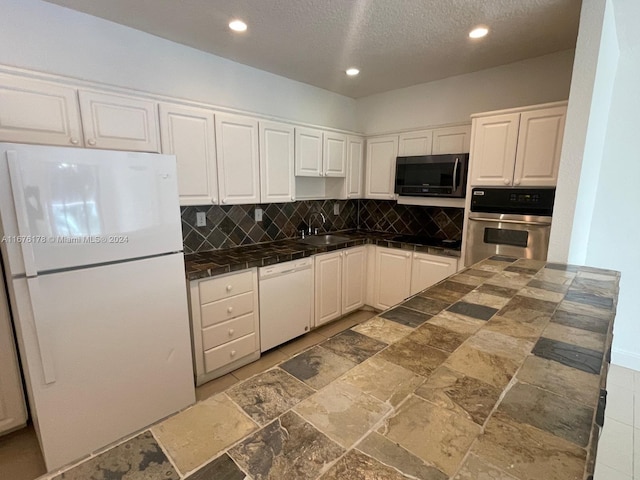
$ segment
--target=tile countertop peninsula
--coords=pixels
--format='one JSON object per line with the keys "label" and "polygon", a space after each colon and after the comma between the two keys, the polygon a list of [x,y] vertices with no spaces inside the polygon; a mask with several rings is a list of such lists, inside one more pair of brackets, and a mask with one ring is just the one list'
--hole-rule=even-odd
{"label": "tile countertop peninsula", "polygon": [[359,480],[377,479],[394,480],[583,480],[592,478],[599,434],[604,415],[603,391],[606,381],[620,274],[613,271],[494,256],[458,273],[365,322],[348,329],[169,418],[121,444],[53,477],[57,480],[119,478],[124,470],[131,480],[155,478],[202,480],[212,478],[244,479]]}
{"label": "tile countertop peninsula", "polygon": [[311,256],[317,254],[360,245],[371,244],[391,248],[398,248],[437,255],[460,257],[460,249],[422,245],[392,240],[401,234],[395,233],[390,233],[359,231],[340,231],[333,234],[349,238],[348,241],[328,246],[314,246],[301,243],[299,239],[289,239],[251,245],[194,253],[185,255],[186,276],[189,281],[218,275],[248,268],[266,266]]}

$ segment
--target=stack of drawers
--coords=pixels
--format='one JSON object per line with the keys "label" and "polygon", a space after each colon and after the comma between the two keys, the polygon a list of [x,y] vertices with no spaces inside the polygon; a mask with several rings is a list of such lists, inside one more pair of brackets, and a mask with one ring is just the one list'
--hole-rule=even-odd
{"label": "stack of drawers", "polygon": [[254,360],[259,357],[259,329],[257,272],[255,268],[240,272],[203,280],[192,282],[191,295],[194,341],[194,346],[197,380],[198,385],[226,373]]}

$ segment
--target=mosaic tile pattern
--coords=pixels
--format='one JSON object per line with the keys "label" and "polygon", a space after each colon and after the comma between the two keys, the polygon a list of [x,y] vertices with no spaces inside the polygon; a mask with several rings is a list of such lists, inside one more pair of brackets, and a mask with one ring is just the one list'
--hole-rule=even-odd
{"label": "mosaic tile pattern", "polygon": [[202,480],[220,478],[255,480],[290,478],[313,480],[327,479],[522,480],[583,480],[592,476],[600,426],[595,421],[601,385],[605,385],[619,280],[616,272],[495,256],[430,288],[386,312],[307,349],[166,420],[141,435],[59,474],[56,479],[147,480],[158,478]]}
{"label": "mosaic tile pattern", "polygon": [[[301,229],[307,228],[311,212],[322,212],[326,220],[322,226],[320,218],[312,218],[312,228],[318,228],[322,233],[357,229],[394,234],[420,235],[443,240],[461,240],[464,209],[399,205],[394,201],[372,200],[319,200],[285,203],[237,205],[190,206],[181,208],[183,242],[185,254],[261,243],[298,237]],[[196,215],[199,211],[206,213],[207,227],[196,227]],[[256,223],[254,213],[256,208],[263,209],[263,220]],[[334,215],[334,205],[339,207],[339,215]]]}

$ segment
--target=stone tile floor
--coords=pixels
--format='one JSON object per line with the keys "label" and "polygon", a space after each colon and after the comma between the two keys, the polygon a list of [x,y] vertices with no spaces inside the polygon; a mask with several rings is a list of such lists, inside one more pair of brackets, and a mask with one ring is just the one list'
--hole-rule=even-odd
{"label": "stone tile floor", "polygon": [[[513,265],[497,275],[468,271],[447,288],[433,288],[429,296],[361,324],[370,314],[360,313],[325,327],[264,356],[261,360],[197,389],[200,403],[100,455],[57,476],[55,480],[95,478],[144,480],[158,478],[200,480],[219,478],[244,480],[245,472],[253,478],[340,479],[353,478],[462,480],[482,478],[513,480],[512,476],[492,465],[508,465],[510,448],[522,436],[537,439],[543,454],[556,460],[532,466],[539,478],[554,478],[554,461],[569,462],[585,453],[579,448],[588,434],[581,429],[585,399],[582,395],[592,387],[593,378],[588,361],[561,369],[545,369],[546,362],[557,363],[559,353],[551,347],[561,342],[602,345],[598,323],[589,324],[591,316],[580,317],[581,325],[562,324],[563,316],[551,324],[545,316],[561,298],[551,294],[562,285],[545,281],[559,279],[551,272],[543,272],[515,297],[528,273],[526,266]],[[595,480],[630,479],[638,476],[632,455],[640,453],[633,437],[637,430],[634,384],[640,392],[640,373],[612,366],[605,428],[600,443]],[[471,453],[467,453],[497,400],[521,363],[517,382],[504,398]],[[556,343],[521,362],[542,332]],[[600,299],[576,298],[556,312],[585,313],[582,300],[591,305]],[[563,404],[547,411],[519,408],[525,403],[546,406],[555,393],[564,395]],[[0,478],[5,478],[6,467],[0,438]],[[430,318],[433,312],[455,302],[456,306]],[[428,322],[417,326],[415,312],[420,312]],[[416,352],[423,351],[423,362],[415,362]],[[459,373],[473,368],[473,377]],[[513,318],[526,319],[514,325]]]}

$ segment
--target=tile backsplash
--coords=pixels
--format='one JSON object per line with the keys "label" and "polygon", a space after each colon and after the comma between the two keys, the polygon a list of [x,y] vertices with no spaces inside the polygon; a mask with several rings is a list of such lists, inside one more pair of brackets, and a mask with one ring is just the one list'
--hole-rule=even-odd
{"label": "tile backsplash", "polygon": [[[463,209],[398,205],[395,201],[375,200],[319,200],[288,203],[212,206],[181,207],[183,243],[185,253],[190,253],[259,243],[299,236],[300,229],[305,228],[311,212],[322,212],[326,221],[319,231],[334,231],[359,228],[367,230],[405,234],[425,235],[437,238],[457,240],[461,238],[463,219]],[[206,212],[206,227],[196,227],[196,212]],[[255,208],[263,209],[263,219],[259,222],[254,221]],[[322,221],[319,215],[315,215],[312,222],[312,227],[320,227]],[[339,207],[339,215],[334,215],[334,205]]]}

